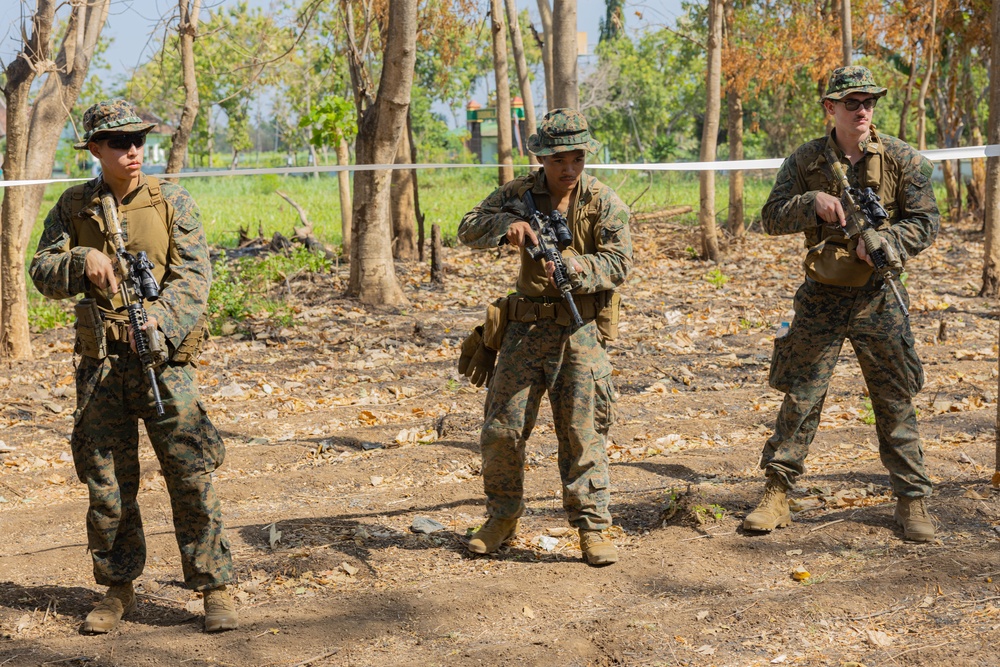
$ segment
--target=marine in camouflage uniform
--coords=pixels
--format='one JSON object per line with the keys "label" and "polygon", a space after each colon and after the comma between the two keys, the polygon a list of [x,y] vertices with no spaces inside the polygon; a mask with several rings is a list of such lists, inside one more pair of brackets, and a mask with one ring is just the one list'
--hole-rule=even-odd
{"label": "marine in camouflage uniform", "polygon": [[[67,190],[49,213],[29,273],[40,293],[55,300],[83,294],[96,301],[106,336],[106,351],[87,344],[78,329],[77,350],[82,354],[76,373],[77,404],[71,446],[78,478],[89,487],[88,538],[97,583],[111,587],[106,597],[84,622],[84,632],[109,632],[136,604],[131,582],[142,573],[147,556],[137,496],[139,487],[138,420],[142,419],[163,473],[170,500],[186,586],[206,593],[206,631],[236,628],[236,612],[225,586],[234,576],[230,547],[224,534],[220,504],[211,475],[224,461],[225,445],[203,408],[189,351],[200,346],[212,270],[205,236],[196,204],[182,186],[146,177],[141,171],[144,137],[153,125],[142,121],[128,102],[113,99],[93,105],[83,117],[87,134],[77,149],[89,148],[102,164],[102,176]],[[146,251],[161,289],[160,299],[145,303],[150,324],[163,334],[171,359],[155,370],[165,414],[157,417],[151,386],[128,332],[114,269],[115,251],[102,210],[101,195],[113,194],[127,252]]]}
{"label": "marine in camouflage uniform", "polygon": [[[829,383],[845,338],[850,339],[868,387],[875,418],[881,460],[889,472],[892,488],[898,499],[895,517],[907,538],[926,542],[934,537],[934,526],[923,502],[933,488],[924,468],[924,458],[912,399],[922,388],[924,375],[907,318],[879,274],[872,270],[864,244],[847,238],[841,230],[844,220],[840,186],[829,164],[835,160],[841,164],[853,188],[872,188],[889,214],[877,230],[884,251],[899,267],[934,241],[939,230],[939,215],[931,183],[932,164],[904,141],[878,132],[871,121],[875,104],[885,93],[866,68],[854,66],[834,70],[822,103],[836,125],[830,135],[802,145],[783,163],[762,213],[763,226],[770,235],[804,233],[806,248],[806,278],[794,297],[794,317],[787,335],[776,340],[770,378],[771,386],[785,393],[773,435],[764,446],[761,463],[769,480],[761,505],[743,524],[749,530],[770,530],[790,523],[785,492],[804,471],[804,462],[818,426]],[[900,286],[902,297],[908,305],[905,288]]]}
{"label": "marine in camouflage uniform", "polygon": [[[563,501],[570,523],[579,529],[585,558],[592,565],[606,565],[618,559],[614,546],[601,532],[611,525],[606,437],[614,419],[614,392],[605,341],[611,330],[600,333],[597,318],[617,319],[617,299],[612,290],[624,283],[633,263],[628,208],[610,188],[583,171],[586,155],[601,145],[591,137],[583,115],[573,110],[559,108],[546,114],[536,134],[529,138],[529,150],[540,158],[544,169],[504,184],[464,217],[457,232],[461,242],[473,248],[495,248],[504,240],[520,247],[520,267],[515,293],[506,300],[507,323],[485,406],[485,419],[480,438],[483,476],[489,520],[470,542],[471,551],[490,553],[512,534],[524,510],[523,487],[526,442],[534,426],[542,395],[548,391],[557,438]],[[541,263],[532,259],[523,246],[530,216],[523,196],[529,190],[540,213],[548,216],[556,207],[565,212],[573,243],[562,253],[584,325],[574,331],[560,294]]]}

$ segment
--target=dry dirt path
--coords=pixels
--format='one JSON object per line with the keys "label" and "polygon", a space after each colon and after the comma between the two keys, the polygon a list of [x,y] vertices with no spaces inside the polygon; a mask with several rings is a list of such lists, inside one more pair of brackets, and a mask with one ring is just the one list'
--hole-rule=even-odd
{"label": "dry dirt path", "polygon": [[[150,550],[138,611],[109,636],[81,637],[78,623],[98,597],[85,547],[85,495],[67,455],[73,400],[70,328],[38,336],[36,361],[7,365],[0,380],[0,471],[0,665],[126,666],[159,665],[734,665],[993,665],[1000,632],[1000,569],[998,500],[987,484],[992,471],[997,384],[997,320],[993,304],[977,297],[982,239],[970,230],[951,230],[909,266],[913,326],[929,380],[917,403],[929,469],[937,485],[932,509],[941,522],[939,540],[923,546],[902,542],[865,404],[863,381],[846,344],[800,490],[794,525],[770,535],[748,536],[738,527],[763,488],[757,461],[781,397],[765,385],[773,327],[787,315],[800,274],[800,240],[750,236],[712,278],[712,266],[686,258],[695,237],[649,223],[635,229],[637,268],[625,295],[623,337],[611,347],[620,397],[610,450],[619,563],[603,570],[586,567],[562,513],[548,405],[529,444],[528,511],[516,541],[493,557],[471,557],[464,549],[466,534],[484,519],[477,442],[483,394],[456,376],[457,345],[494,297],[509,285],[514,258],[452,249],[446,290],[431,290],[416,265],[400,271],[411,306],[397,311],[370,309],[340,298],[346,274],[302,277],[289,284],[302,324],[286,331],[256,327],[254,340],[232,336],[212,340],[199,365],[205,401],[229,448],[217,479],[237,568],[241,629],[212,637],[200,632],[200,600],[182,588],[165,491],[151,450],[144,441],[141,501]],[[409,529],[417,516],[445,524],[442,532],[418,536]],[[557,540],[549,552],[539,545],[539,536]],[[803,582],[792,577],[798,567],[811,573]]]}

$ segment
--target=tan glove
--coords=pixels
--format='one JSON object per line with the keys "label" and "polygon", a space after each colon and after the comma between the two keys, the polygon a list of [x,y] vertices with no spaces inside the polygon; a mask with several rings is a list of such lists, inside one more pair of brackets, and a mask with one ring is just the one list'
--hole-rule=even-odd
{"label": "tan glove", "polygon": [[484,328],[480,325],[475,328],[462,344],[458,367],[459,372],[469,378],[471,383],[479,388],[485,384],[488,386],[494,372],[496,357],[496,352],[487,348],[483,343],[482,334]]}
{"label": "tan glove", "polygon": [[874,229],[869,228],[862,232],[861,239],[869,256],[880,248],[885,251],[886,262],[891,270],[898,272],[902,271],[903,266],[899,255],[891,241],[880,234]]}

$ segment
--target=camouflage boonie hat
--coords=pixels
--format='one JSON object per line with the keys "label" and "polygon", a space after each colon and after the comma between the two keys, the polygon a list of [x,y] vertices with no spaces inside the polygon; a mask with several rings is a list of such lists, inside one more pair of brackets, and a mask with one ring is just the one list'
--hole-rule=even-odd
{"label": "camouflage boonie hat", "polygon": [[90,107],[84,114],[83,122],[85,133],[81,142],[74,144],[75,149],[86,149],[88,142],[95,140],[101,135],[122,133],[147,132],[154,127],[155,123],[144,122],[138,115],[131,103],[120,99],[106,100],[97,103]]}
{"label": "camouflage boonie hat", "polygon": [[562,152],[577,150],[583,150],[590,153],[594,153],[600,148],[601,144],[591,136],[586,119],[578,110],[566,108],[559,108],[547,112],[538,127],[538,131],[529,137],[527,146],[529,151],[536,156],[544,156]]}
{"label": "camouflage boonie hat", "polygon": [[822,99],[839,100],[854,92],[870,93],[878,97],[885,96],[887,88],[877,86],[871,72],[868,68],[859,66],[848,66],[835,69],[830,77],[826,92]]}

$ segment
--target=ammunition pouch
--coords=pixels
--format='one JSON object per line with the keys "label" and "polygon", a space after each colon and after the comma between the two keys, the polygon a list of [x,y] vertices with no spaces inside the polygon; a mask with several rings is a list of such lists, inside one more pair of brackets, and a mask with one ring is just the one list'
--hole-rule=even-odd
{"label": "ammunition pouch", "polygon": [[84,298],[77,302],[74,307],[76,318],[76,336],[74,348],[75,353],[96,359],[104,359],[107,355],[107,339],[105,331],[105,325],[98,307],[94,298]]}
{"label": "ammunition pouch", "polygon": [[871,266],[857,257],[856,250],[858,239],[840,239],[828,238],[809,248],[803,263],[807,276],[822,284],[845,287],[860,287],[867,284],[874,270]]}
{"label": "ammunition pouch", "polygon": [[187,334],[173,353],[170,358],[171,361],[177,363],[189,363],[195,361],[200,354],[202,348],[207,336],[207,318],[205,314],[202,314],[196,323],[194,328]]}
{"label": "ammunition pouch", "polygon": [[496,351],[500,349],[508,320],[508,297],[501,297],[488,306],[486,318],[482,328],[482,342],[488,349]]}
{"label": "ammunition pouch", "polygon": [[[609,290],[595,293],[572,295],[581,317],[584,321],[595,320],[600,334],[605,341],[616,340],[618,333],[621,298],[616,292]],[[528,297],[513,295],[507,298],[508,320],[520,322],[533,322],[545,319],[554,319],[560,326],[570,326],[571,317],[561,297]]]}

